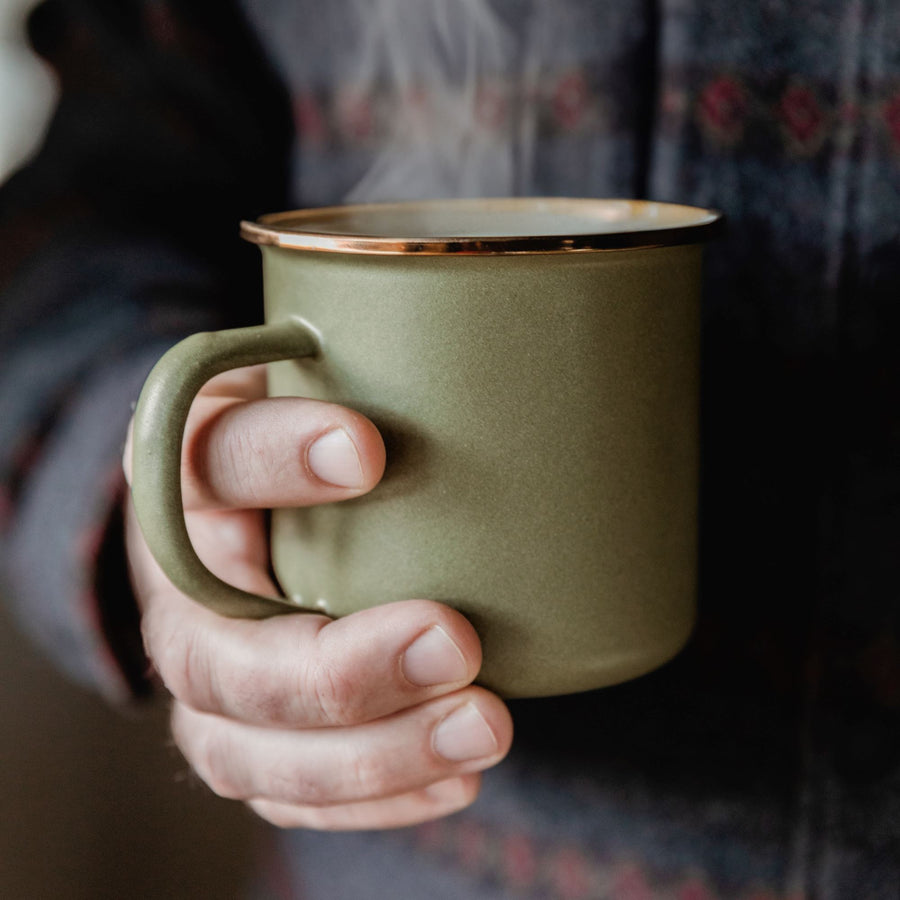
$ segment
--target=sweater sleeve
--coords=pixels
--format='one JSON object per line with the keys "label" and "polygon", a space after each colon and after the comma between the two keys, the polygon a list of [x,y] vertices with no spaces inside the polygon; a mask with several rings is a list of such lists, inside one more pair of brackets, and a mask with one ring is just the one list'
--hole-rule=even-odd
{"label": "sweater sleeve", "polygon": [[238,220],[284,205],[290,127],[282,89],[233,4],[148,0],[53,0],[36,9],[30,24],[32,43],[57,71],[61,98],[39,155],[0,189],[0,417],[0,592],[26,631],[69,675],[119,701],[147,689],[136,609],[129,590],[121,539],[121,456],[127,422],[144,377],[159,355],[178,338],[198,329],[242,324],[260,318],[256,252],[237,238]]}

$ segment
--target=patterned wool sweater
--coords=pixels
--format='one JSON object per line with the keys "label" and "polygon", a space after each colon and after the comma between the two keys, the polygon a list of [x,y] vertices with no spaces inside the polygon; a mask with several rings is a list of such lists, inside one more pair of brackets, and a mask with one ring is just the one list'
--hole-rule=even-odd
{"label": "patterned wool sweater", "polygon": [[627,685],[585,695],[513,704],[518,736],[510,758],[486,778],[483,796],[470,811],[430,826],[384,835],[286,835],[281,876],[284,893],[308,897],[563,898],[893,898],[900,894],[900,607],[898,603],[900,332],[900,9],[880,0],[564,0],[366,2],[126,0],[50,0],[33,17],[33,41],[62,79],[61,102],[41,154],[0,192],[0,471],[4,592],[26,629],[74,676],[118,697],[145,688],[134,614],[123,573],[117,507],[121,438],[142,376],[164,347],[190,330],[258,319],[258,260],[234,236],[236,221],[264,211],[347,199],[485,193],[647,197],[721,207],[729,217],[729,234],[708,253],[704,319],[701,619],[690,648],[665,669]]}

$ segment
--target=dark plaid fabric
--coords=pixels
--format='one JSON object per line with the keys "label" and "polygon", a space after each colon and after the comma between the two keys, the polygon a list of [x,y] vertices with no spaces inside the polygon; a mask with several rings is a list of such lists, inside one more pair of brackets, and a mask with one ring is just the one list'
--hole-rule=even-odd
{"label": "dark plaid fabric", "polygon": [[286,190],[286,158],[290,129],[283,93],[241,17],[227,4],[182,4],[177,12],[163,3],[62,0],[41,5],[31,18],[31,39],[61,79],[61,100],[39,157],[0,190],[0,553],[4,590],[25,628],[74,677],[120,700],[146,687],[145,669],[120,559],[116,503],[122,489],[119,463],[125,426],[144,375],[167,346],[195,329],[258,320],[261,314],[255,250],[237,239],[237,220],[282,205]]}
{"label": "dark plaid fabric", "polygon": [[[896,898],[900,893],[900,353],[900,8],[878,0],[637,0],[633,2],[496,2],[513,42],[509,74],[481,85],[482,128],[513,129],[524,102],[537,106],[529,166],[516,168],[508,192],[639,196],[716,206],[729,216],[729,234],[709,252],[705,295],[701,618],[692,646],[668,667],[636,682],[583,696],[513,703],[518,735],[511,758],[485,779],[484,795],[471,811],[432,826],[386,835],[288,835],[280,880],[282,894],[313,897],[558,898]],[[9,597],[28,627],[72,673],[110,687],[122,671],[137,686],[141,667],[124,587],[116,582],[114,460],[140,376],[165,344],[202,324],[229,324],[257,316],[257,262],[234,237],[237,219],[301,202],[333,202],[357,187],[389,135],[393,98],[378,79],[367,93],[338,82],[321,37],[365,5],[246,0],[242,4],[153,0],[50,0],[32,20],[35,44],[60,73],[64,97],[41,155],[0,192],[0,474],[5,493],[4,555]],[[579,40],[547,64],[528,94],[514,64],[540,17]],[[107,577],[97,591],[97,556]]]}

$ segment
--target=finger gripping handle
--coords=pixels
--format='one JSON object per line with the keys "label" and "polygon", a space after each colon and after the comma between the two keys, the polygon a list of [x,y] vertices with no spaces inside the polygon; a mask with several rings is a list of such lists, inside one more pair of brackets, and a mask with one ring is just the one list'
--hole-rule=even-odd
{"label": "finger gripping handle", "polygon": [[258,618],[302,609],[283,597],[261,597],[225,583],[206,568],[197,555],[190,540],[184,518],[181,482],[181,456],[185,427],[192,402],[205,383],[222,372],[241,367],[317,355],[319,347],[315,332],[298,318],[281,322],[229,330],[194,334],[172,347],[157,363],[145,383],[134,415],[133,438],[132,497],[137,518],[151,553],[174,585],[186,594],[224,616]]}

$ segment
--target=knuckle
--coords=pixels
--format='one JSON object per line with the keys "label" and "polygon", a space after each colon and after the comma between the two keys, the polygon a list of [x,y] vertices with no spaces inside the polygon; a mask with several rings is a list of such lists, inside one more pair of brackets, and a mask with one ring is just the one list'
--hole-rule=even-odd
{"label": "knuckle", "polygon": [[332,747],[326,759],[307,758],[303,754],[281,758],[264,773],[264,789],[259,793],[269,800],[304,808],[311,814],[311,810],[324,810],[332,806],[377,798],[388,792],[384,769],[372,753],[366,753],[363,747],[351,747],[342,743]]}
{"label": "knuckle", "polygon": [[365,752],[362,748],[354,747],[346,756],[341,770],[347,792],[352,799],[362,800],[382,797],[395,792],[389,773],[378,755]]}
{"label": "knuckle", "polygon": [[202,632],[196,629],[184,629],[174,628],[156,642],[151,658],[164,683],[173,696],[186,705],[201,711],[214,711],[217,707],[211,655]]}
{"label": "knuckle", "polygon": [[229,407],[219,421],[214,424],[214,435],[208,435],[198,454],[205,454],[205,462],[199,464],[218,504],[227,506],[238,504],[251,507],[268,505],[266,486],[283,480],[284,459],[274,452],[270,432],[251,427],[241,416],[245,404],[236,404]]}
{"label": "knuckle", "polygon": [[145,646],[156,670],[169,692],[183,704],[198,711],[237,716],[248,721],[269,724],[284,724],[292,721],[295,692],[289,690],[290,679],[268,654],[240,652],[241,642],[225,643],[236,651],[231,653],[215,652],[213,635],[201,626],[191,627],[154,620],[163,618],[154,616],[145,620]]}
{"label": "knuckle", "polygon": [[308,767],[307,761],[301,757],[288,760],[282,760],[268,769],[264,774],[264,790],[260,793],[267,798],[280,804],[313,808],[333,803],[335,791],[335,781],[315,767]]}
{"label": "knuckle", "polygon": [[211,654],[209,653],[208,644],[200,631],[193,630],[184,633],[173,670],[180,676],[180,686],[187,702],[196,708],[210,711],[217,707],[214,698],[215,693]]}
{"label": "knuckle", "polygon": [[229,742],[220,735],[208,733],[186,757],[198,775],[216,795],[223,798],[239,800],[245,799],[244,794],[234,776],[234,763],[235,755],[230,747]]}
{"label": "knuckle", "polygon": [[176,701],[172,712],[170,726],[174,742],[195,774],[218,796],[228,799],[243,799],[234,776],[234,767],[237,757],[227,738],[218,730],[211,727],[209,723],[197,718]]}
{"label": "knuckle", "polygon": [[256,445],[252,432],[242,429],[231,428],[228,433],[228,439],[219,444],[219,452],[215,468],[225,476],[222,483],[236,485],[239,496],[250,502],[256,500],[256,485],[260,467],[265,467],[267,456],[263,449]]}
{"label": "knuckle", "polygon": [[364,704],[363,693],[358,684],[337,666],[319,659],[309,669],[308,681],[311,688],[311,700],[314,704],[317,718],[326,726],[354,724],[362,720]]}
{"label": "knuckle", "polygon": [[167,622],[168,617],[155,611],[156,606],[148,606],[144,613],[141,626],[145,651],[157,672],[170,692],[178,696],[174,689],[177,685],[180,666],[176,664],[180,650],[181,639],[178,629],[170,628]]}
{"label": "knuckle", "polygon": [[292,703],[281,679],[264,664],[253,668],[230,680],[228,691],[228,709],[249,722],[272,725],[284,725],[293,723]]}

